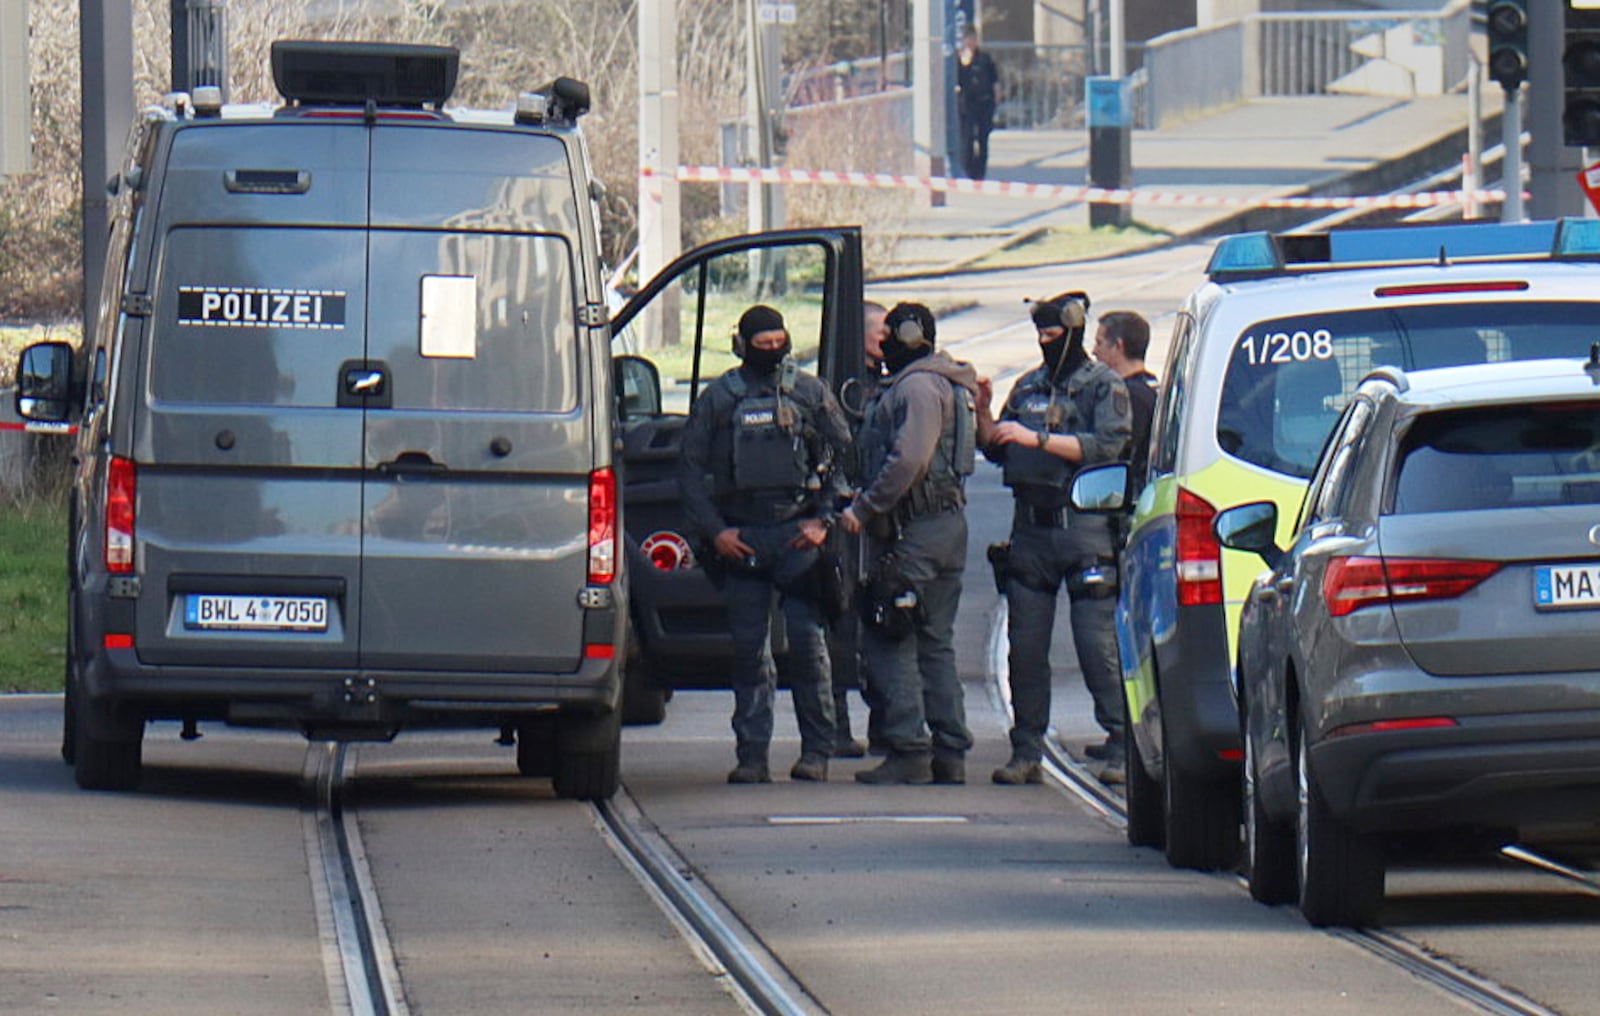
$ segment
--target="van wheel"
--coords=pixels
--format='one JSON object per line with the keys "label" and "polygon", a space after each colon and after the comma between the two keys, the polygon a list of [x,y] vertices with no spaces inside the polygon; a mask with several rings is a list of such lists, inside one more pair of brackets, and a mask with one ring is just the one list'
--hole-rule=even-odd
{"label": "van wheel", "polygon": [[74,652],[75,638],[74,610],[69,596],[64,671],[64,690],[61,756],[66,765],[74,765],[76,757],[76,722],[75,711],[77,682]]}
{"label": "van wheel", "polygon": [[80,788],[90,790],[124,791],[136,789],[142,777],[142,741],[144,724],[142,719],[129,719],[113,716],[106,707],[83,699],[80,692],[75,698],[73,713],[75,730],[73,734],[75,781]]}
{"label": "van wheel", "polygon": [[1130,845],[1160,848],[1164,845],[1162,786],[1150,775],[1130,731],[1127,735],[1126,753],[1127,757],[1125,799],[1127,814],[1127,837]]}
{"label": "van wheel", "polygon": [[614,796],[620,781],[621,714],[619,710],[610,710],[601,714],[563,714],[560,719],[553,782],[556,795],[562,799],[604,800]]}
{"label": "van wheel", "polygon": [[1208,871],[1234,868],[1239,855],[1240,837],[1240,788],[1237,780],[1204,780],[1185,772],[1175,757],[1163,720],[1163,743],[1166,747],[1166,762],[1162,784],[1167,858],[1170,866]]}
{"label": "van wheel", "polygon": [[1257,789],[1257,760],[1248,731],[1248,703],[1241,697],[1241,711],[1247,712],[1243,723],[1245,755],[1242,771],[1242,804],[1244,827],[1244,872],[1252,898],[1264,904],[1273,905],[1291,902],[1296,896],[1295,838],[1292,828],[1268,815],[1262,807]]}
{"label": "van wheel", "polygon": [[1296,826],[1300,910],[1311,925],[1361,927],[1377,923],[1384,895],[1385,868],[1381,849],[1374,835],[1356,833],[1333,814],[1311,772],[1306,732],[1302,723],[1297,749],[1298,818]]}
{"label": "van wheel", "polygon": [[627,639],[627,653],[624,661],[622,707],[622,723],[633,726],[657,725],[665,721],[667,693],[657,682],[652,669],[644,656],[641,646],[630,624]]}
{"label": "van wheel", "polygon": [[517,725],[516,746],[516,761],[520,775],[532,778],[549,778],[556,772],[557,718],[553,714],[533,717]]}

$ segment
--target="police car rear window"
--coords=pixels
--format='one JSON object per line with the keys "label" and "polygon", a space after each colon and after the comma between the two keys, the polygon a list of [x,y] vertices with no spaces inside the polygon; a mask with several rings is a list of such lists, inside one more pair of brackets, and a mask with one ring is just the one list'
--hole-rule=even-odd
{"label": "police car rear window", "polygon": [[1600,401],[1582,404],[1534,405],[1477,408],[1429,413],[1410,427],[1401,445],[1401,462],[1395,484],[1393,514],[1494,509],[1508,507],[1600,504]]}
{"label": "police car rear window", "polygon": [[1391,364],[1409,370],[1479,363],[1587,355],[1589,345],[1600,332],[1600,303],[1511,301],[1498,303],[1437,304],[1319,313],[1260,321],[1243,330],[1234,344],[1221,391],[1216,436],[1222,451],[1244,461],[1300,479],[1309,479],[1323,442],[1361,379],[1374,367]]}

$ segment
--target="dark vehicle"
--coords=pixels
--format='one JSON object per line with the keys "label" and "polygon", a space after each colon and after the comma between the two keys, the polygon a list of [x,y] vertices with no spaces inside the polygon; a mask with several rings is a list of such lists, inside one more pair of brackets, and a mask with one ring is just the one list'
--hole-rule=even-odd
{"label": "dark vehicle", "polygon": [[1295,899],[1313,925],[1368,925],[1378,920],[1394,834],[1444,830],[1457,842],[1511,843],[1556,828],[1600,825],[1600,370],[1599,344],[1589,359],[1504,363],[1413,372],[1382,368],[1360,384],[1321,454],[1287,551],[1277,549],[1277,506],[1261,501],[1221,512],[1215,530],[1224,546],[1261,553],[1271,569],[1256,579],[1244,606],[1238,653],[1246,758],[1243,777],[1248,877],[1253,897],[1271,904]]}
{"label": "dark vehicle", "polygon": [[[35,422],[79,421],[70,514],[65,754],[84,788],[126,789],[138,785],[146,720],[293,728],[314,739],[385,739],[411,727],[479,727],[516,733],[518,770],[551,779],[560,797],[606,798],[616,791],[630,613],[630,571],[639,566],[628,502],[637,495],[641,521],[652,512],[643,476],[666,428],[649,435],[644,408],[662,401],[649,361],[614,357],[593,179],[577,120],[589,107],[588,88],[568,78],[519,97],[515,114],[446,109],[459,55],[451,48],[302,42],[274,44],[273,67],[283,106],[223,107],[204,94],[142,117],[115,179],[106,289],[81,351],[50,342],[23,351],[17,395],[20,415]],[[859,238],[850,230],[730,241],[674,267],[681,278],[720,258],[743,271],[785,242],[817,252],[818,336],[839,330],[835,299],[859,280]],[[672,310],[699,343],[711,311],[703,301]],[[634,317],[654,286],[617,316]]]}

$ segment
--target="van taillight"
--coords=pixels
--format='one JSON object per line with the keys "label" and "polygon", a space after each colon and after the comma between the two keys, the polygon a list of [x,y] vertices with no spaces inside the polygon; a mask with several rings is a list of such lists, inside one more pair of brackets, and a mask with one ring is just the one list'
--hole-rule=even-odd
{"label": "van taillight", "polygon": [[1175,515],[1177,552],[1176,565],[1178,603],[1187,606],[1223,603],[1220,562],[1222,548],[1213,531],[1212,525],[1217,511],[1208,501],[1181,487],[1177,491]]}
{"label": "van taillight", "polygon": [[611,468],[601,468],[590,473],[589,492],[588,541],[588,584],[608,584],[615,578],[617,555],[617,505],[615,476]]}
{"label": "van taillight", "polygon": [[106,569],[113,573],[128,573],[134,570],[134,547],[136,496],[136,468],[133,460],[114,456],[109,463],[105,512],[105,533],[104,550]]}
{"label": "van taillight", "polygon": [[1324,573],[1322,591],[1330,616],[1344,616],[1360,608],[1383,603],[1454,598],[1463,594],[1500,569],[1500,563],[1495,561],[1351,556],[1331,558]]}

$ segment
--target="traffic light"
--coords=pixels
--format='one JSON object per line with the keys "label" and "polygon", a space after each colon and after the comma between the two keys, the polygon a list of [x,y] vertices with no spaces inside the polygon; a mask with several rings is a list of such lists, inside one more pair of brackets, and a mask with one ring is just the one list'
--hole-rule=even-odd
{"label": "traffic light", "polygon": [[1489,0],[1486,17],[1486,29],[1489,55],[1488,68],[1490,77],[1508,91],[1518,89],[1527,78],[1528,66],[1528,0]]}
{"label": "traffic light", "polygon": [[1565,14],[1563,58],[1564,91],[1563,108],[1563,131],[1565,144],[1569,146],[1600,146],[1600,0],[1567,0]]}

